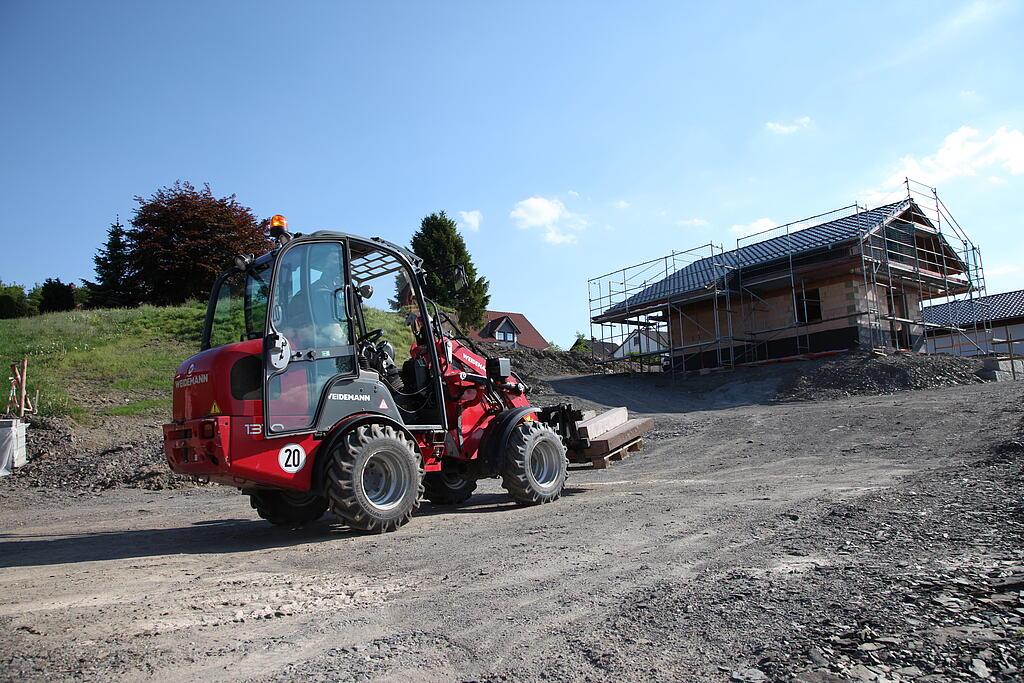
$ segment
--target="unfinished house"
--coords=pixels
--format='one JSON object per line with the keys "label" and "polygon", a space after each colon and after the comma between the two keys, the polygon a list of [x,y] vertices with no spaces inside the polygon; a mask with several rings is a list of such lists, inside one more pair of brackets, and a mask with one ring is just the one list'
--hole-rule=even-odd
{"label": "unfinished house", "polygon": [[666,343],[649,353],[659,355],[666,369],[681,371],[726,366],[825,352],[859,349],[926,350],[922,304],[938,299],[975,298],[985,293],[980,252],[948,212],[935,191],[908,180],[906,197],[870,210],[856,204],[737,240],[736,249],[727,250],[712,244],[627,267],[589,281],[591,333],[595,338],[620,344],[642,330]]}

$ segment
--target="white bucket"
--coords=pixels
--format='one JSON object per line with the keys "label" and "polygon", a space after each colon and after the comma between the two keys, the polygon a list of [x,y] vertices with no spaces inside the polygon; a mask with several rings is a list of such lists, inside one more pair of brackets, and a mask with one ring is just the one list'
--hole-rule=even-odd
{"label": "white bucket", "polygon": [[23,466],[27,461],[26,442],[26,433],[27,423],[19,419],[0,419],[0,476],[10,475],[14,468]]}

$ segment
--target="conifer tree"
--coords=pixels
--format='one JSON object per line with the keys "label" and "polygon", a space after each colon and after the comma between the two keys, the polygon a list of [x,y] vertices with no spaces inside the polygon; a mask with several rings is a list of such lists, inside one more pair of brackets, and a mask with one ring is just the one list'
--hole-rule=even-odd
{"label": "conifer tree", "polygon": [[96,280],[82,282],[89,293],[88,304],[90,308],[120,308],[133,306],[138,303],[135,290],[131,281],[129,245],[124,227],[117,219],[108,230],[108,236],[104,246],[97,250],[94,260]]}
{"label": "conifer tree", "polygon": [[[477,328],[483,323],[485,311],[489,303],[489,282],[478,275],[463,238],[458,232],[456,223],[442,211],[426,216],[421,222],[421,226],[414,234],[411,241],[412,251],[424,261],[424,294],[440,305],[452,308],[457,312],[462,326],[469,329]],[[459,266],[465,270],[468,286],[460,289],[456,287],[455,274]]]}

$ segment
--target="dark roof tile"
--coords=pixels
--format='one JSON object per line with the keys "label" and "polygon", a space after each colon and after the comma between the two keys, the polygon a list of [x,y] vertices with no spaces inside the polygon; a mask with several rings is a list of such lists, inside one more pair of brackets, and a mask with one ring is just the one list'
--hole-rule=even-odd
{"label": "dark roof tile", "polygon": [[960,326],[971,325],[986,320],[997,321],[1024,317],[1024,289],[969,299],[964,299],[923,307],[922,311],[924,322],[944,326]]}

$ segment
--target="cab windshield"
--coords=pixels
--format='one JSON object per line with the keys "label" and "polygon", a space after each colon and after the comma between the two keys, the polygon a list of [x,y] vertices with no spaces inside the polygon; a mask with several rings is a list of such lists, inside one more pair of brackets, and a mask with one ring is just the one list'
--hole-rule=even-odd
{"label": "cab windshield", "polygon": [[264,335],[269,289],[270,263],[250,268],[246,273],[236,270],[232,271],[220,281],[220,285],[215,298],[212,303],[213,308],[212,313],[208,318],[208,328],[204,336],[203,348],[207,349],[247,340],[260,338]]}

